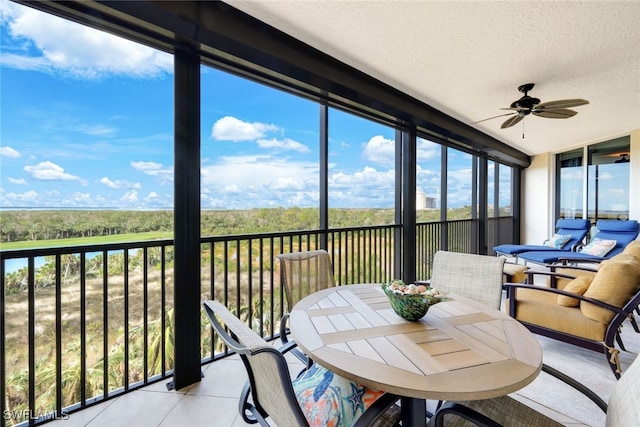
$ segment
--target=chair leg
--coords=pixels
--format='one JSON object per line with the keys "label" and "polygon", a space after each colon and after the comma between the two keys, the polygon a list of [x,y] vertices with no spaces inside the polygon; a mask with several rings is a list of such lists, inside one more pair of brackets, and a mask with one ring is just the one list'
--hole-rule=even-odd
{"label": "chair leg", "polygon": [[[288,313],[281,319],[280,328],[280,339],[282,344],[284,345],[290,342],[288,338],[289,330],[287,326],[288,318]],[[313,361],[308,358],[307,355],[297,348],[293,348],[289,351],[298,359],[308,368],[313,364]]]}
{"label": "chair leg", "polygon": [[617,334],[616,337],[616,341],[621,349],[621,350],[626,351],[626,349],[621,338],[620,334]]}
{"label": "chair leg", "polygon": [[619,350],[614,347],[612,343],[610,347],[606,343],[604,346],[604,354],[611,369],[616,379],[620,379],[621,374],[619,354]]}
{"label": "chair leg", "polygon": [[[629,320],[633,327],[635,331],[635,332],[640,333],[640,329],[635,319],[635,317],[633,313],[630,313],[629,316]],[[637,307],[636,310],[638,310]]]}
{"label": "chair leg", "polygon": [[250,382],[247,380],[244,386],[239,399],[239,403],[238,410],[241,415],[243,420],[248,424],[255,424],[259,422],[254,415],[254,406],[250,403],[248,401],[251,391]]}

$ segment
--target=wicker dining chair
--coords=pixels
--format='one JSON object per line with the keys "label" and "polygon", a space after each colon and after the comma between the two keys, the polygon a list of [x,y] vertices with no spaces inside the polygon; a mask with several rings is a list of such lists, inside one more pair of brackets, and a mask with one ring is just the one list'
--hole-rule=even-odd
{"label": "wicker dining chair", "polygon": [[[503,396],[492,399],[463,402],[446,402],[429,421],[429,427],[466,427],[472,425],[491,427],[505,426],[514,427],[553,427],[566,425],[566,418],[562,423],[545,415],[509,396]],[[601,409],[606,414],[605,427],[632,426],[637,426],[640,419],[640,358],[636,358],[615,385],[607,403],[593,391],[573,378],[544,364],[542,370],[582,393]]]}
{"label": "wicker dining chair", "polygon": [[[301,299],[310,294],[336,285],[330,256],[326,250],[314,250],[281,254],[275,257],[279,260],[281,281],[284,291],[286,308],[280,324],[280,337],[283,344],[287,344],[289,340],[289,330],[288,326],[289,312],[294,305]],[[297,358],[307,365],[311,363],[305,354],[295,347],[292,352]]]}
{"label": "wicker dining chair", "polygon": [[396,403],[399,396],[367,388],[341,377],[318,365],[313,364],[296,378],[292,380],[284,354],[294,347],[295,343],[291,342],[279,349],[270,345],[218,301],[210,300],[203,303],[204,310],[209,318],[212,327],[228,348],[239,355],[245,366],[249,379],[247,387],[250,387],[252,401],[240,400],[239,410],[244,420],[249,423],[258,423],[262,426],[269,426],[268,418],[281,427],[318,426],[399,426],[401,412]]}

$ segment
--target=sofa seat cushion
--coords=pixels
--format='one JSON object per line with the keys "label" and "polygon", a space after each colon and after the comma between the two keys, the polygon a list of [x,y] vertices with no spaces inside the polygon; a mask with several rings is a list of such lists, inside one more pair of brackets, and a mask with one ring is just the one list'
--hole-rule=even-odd
{"label": "sofa seat cushion", "polygon": [[[640,261],[632,255],[624,254],[619,254],[612,259],[602,262],[588,289],[584,294],[585,297],[593,298],[619,308],[624,306],[640,288]],[[580,302],[580,309],[585,316],[591,319],[604,323],[610,322],[614,315],[614,312],[584,301]]]}
{"label": "sofa seat cushion", "polygon": [[[557,303],[557,295],[551,292],[522,288],[518,288],[516,293],[517,303],[515,318],[520,321],[540,326],[572,335],[596,341],[604,341],[607,325],[584,316],[579,307],[565,307]],[[507,311],[509,302],[507,299]]]}
{"label": "sofa seat cushion", "polygon": [[524,265],[505,262],[503,270],[505,277],[505,282],[523,283],[527,278],[526,271],[530,268]]}

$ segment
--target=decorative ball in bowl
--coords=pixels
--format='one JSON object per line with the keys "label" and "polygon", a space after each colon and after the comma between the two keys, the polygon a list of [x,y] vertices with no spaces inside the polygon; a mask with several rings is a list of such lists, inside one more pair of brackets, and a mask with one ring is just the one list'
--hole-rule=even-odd
{"label": "decorative ball in bowl", "polygon": [[428,286],[412,284],[407,285],[402,280],[394,280],[381,286],[383,290],[389,299],[391,306],[396,313],[403,318],[409,321],[416,321],[425,316],[430,306],[442,301],[443,297],[438,291]]}

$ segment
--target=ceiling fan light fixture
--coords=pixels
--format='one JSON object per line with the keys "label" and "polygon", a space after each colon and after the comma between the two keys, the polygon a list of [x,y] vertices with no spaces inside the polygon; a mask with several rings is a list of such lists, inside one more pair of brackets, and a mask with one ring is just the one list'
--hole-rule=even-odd
{"label": "ceiling fan light fixture", "polygon": [[502,123],[501,128],[504,129],[513,126],[519,122],[526,116],[530,114],[545,118],[564,119],[575,116],[578,113],[568,108],[589,104],[589,101],[582,99],[565,99],[550,101],[542,103],[540,99],[528,96],[528,92],[536,85],[533,83],[528,83],[519,86],[518,90],[525,94],[521,98],[511,103],[509,108],[501,108],[501,110],[516,110],[513,112],[499,115],[471,123],[474,124],[490,120],[494,118],[506,116],[513,116]]}
{"label": "ceiling fan light fixture", "polygon": [[513,102],[510,107],[513,108],[524,109],[529,110],[524,114],[528,114],[536,105],[540,104],[540,99],[531,97],[526,95]]}

